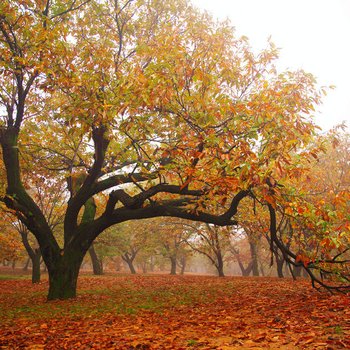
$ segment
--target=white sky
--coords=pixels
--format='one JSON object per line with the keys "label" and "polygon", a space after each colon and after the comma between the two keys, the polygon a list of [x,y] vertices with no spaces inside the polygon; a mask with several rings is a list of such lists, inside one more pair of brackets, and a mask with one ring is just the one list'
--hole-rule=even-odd
{"label": "white sky", "polygon": [[302,69],[313,74],[317,79],[319,85],[336,85],[335,89],[328,92],[316,114],[316,122],[325,130],[345,120],[350,128],[350,0],[192,0],[193,4],[212,13],[215,18],[229,18],[236,30],[237,36],[246,35],[250,40],[251,46],[255,49],[266,47],[267,38],[271,36],[273,41],[280,50],[280,57],[278,67],[282,69]]}

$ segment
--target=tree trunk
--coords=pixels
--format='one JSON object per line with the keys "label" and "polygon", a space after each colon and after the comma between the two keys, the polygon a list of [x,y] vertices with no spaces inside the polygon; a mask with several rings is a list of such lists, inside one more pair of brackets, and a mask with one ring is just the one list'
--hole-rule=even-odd
{"label": "tree trunk", "polygon": [[22,242],[32,263],[32,283],[39,283],[41,278],[40,268],[41,252],[40,248],[34,248],[30,245],[28,237],[29,231],[24,227],[22,227],[19,231],[20,234],[22,239]]}
{"label": "tree trunk", "polygon": [[221,254],[218,254],[217,257],[218,262],[217,262],[216,266],[219,278],[220,277],[225,277],[224,272],[224,264]]}
{"label": "tree trunk", "polygon": [[130,270],[131,274],[136,274],[136,271],[133,265],[133,261],[129,260],[127,261],[126,261]]}
{"label": "tree trunk", "polygon": [[74,251],[74,253],[69,254],[65,254],[61,256],[56,260],[50,264],[47,264],[49,276],[49,287],[48,300],[52,300],[59,299],[64,300],[76,297],[77,282],[80,266],[81,266],[84,254]]}
{"label": "tree trunk", "polygon": [[[41,257],[40,249],[36,249],[35,254],[31,259],[32,261],[32,283],[39,283],[41,279],[40,263]],[[38,251],[40,252],[37,252]]]}
{"label": "tree trunk", "polygon": [[186,266],[186,256],[182,256],[180,260],[181,262],[181,266],[180,275],[184,275]]}
{"label": "tree trunk", "polygon": [[177,265],[176,257],[173,256],[169,257],[169,258],[171,262],[171,268],[170,275],[176,275]]}
{"label": "tree trunk", "polygon": [[91,259],[93,270],[94,275],[102,275],[103,273],[103,267],[102,262],[98,257],[94,248],[94,247],[93,243],[89,249],[89,254]]}
{"label": "tree trunk", "polygon": [[257,250],[257,246],[255,242],[249,242],[251,255],[252,261],[252,272],[253,276],[259,276],[258,256]]}
{"label": "tree trunk", "polygon": [[296,277],[301,277],[302,267],[303,266],[293,266],[293,275]]}
{"label": "tree trunk", "polygon": [[284,278],[283,269],[284,262],[283,258],[281,259],[276,256],[277,273],[279,278]]}
{"label": "tree trunk", "polygon": [[127,263],[130,270],[131,274],[136,274],[136,271],[133,264],[134,258],[130,258],[130,257],[127,253],[122,255],[121,254],[122,259]]}
{"label": "tree trunk", "polygon": [[249,276],[253,268],[253,262],[251,261],[245,269],[242,263],[239,263],[240,269],[241,267],[242,275],[242,276],[246,277]]}

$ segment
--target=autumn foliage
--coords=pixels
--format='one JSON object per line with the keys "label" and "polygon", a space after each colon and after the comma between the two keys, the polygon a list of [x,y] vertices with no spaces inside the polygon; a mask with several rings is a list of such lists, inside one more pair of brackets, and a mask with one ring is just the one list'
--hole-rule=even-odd
{"label": "autumn foliage", "polygon": [[[36,238],[49,274],[49,300],[75,298],[79,270],[85,255],[96,238],[109,227],[133,220],[169,216],[220,226],[239,226],[243,216],[239,210],[244,200],[250,198],[253,209],[259,206],[271,240],[271,250],[278,249],[290,265],[304,266],[315,285],[328,287],[321,278],[336,274],[341,276],[342,289],[348,288],[347,249],[345,236],[349,233],[348,216],[336,213],[334,221],[328,207],[317,201],[305,200],[304,188],[297,183],[305,178],[310,163],[324,147],[315,140],[317,128],[310,117],[325,91],[319,89],[313,76],[303,71],[278,72],[274,64],[279,52],[270,41],[262,52],[254,53],[246,37],[237,37],[230,23],[214,21],[208,14],[202,13],[185,0],[63,1],[24,0],[19,2],[3,1],[0,6],[0,73],[2,81],[0,100],[1,105],[0,140],[6,186],[1,186],[1,201]],[[290,226],[301,243],[308,241],[310,235],[317,234],[316,243],[288,245],[280,233],[279,224],[286,216],[290,216]],[[59,209],[46,210],[32,189],[37,184],[46,195],[63,184],[65,188],[54,202]],[[326,201],[348,208],[348,193],[345,189],[338,197],[330,195]],[[339,228],[340,243],[334,247],[332,233]],[[52,226],[49,213],[61,218],[59,225]],[[328,265],[341,267],[334,272]],[[318,241],[325,249],[319,250]]]}
{"label": "autumn foliage", "polygon": [[0,308],[0,348],[5,349],[77,349],[81,348],[108,349],[215,349],[225,350],[246,349],[347,349],[350,345],[350,310],[348,297],[340,295],[330,297],[325,293],[320,293],[311,288],[307,281],[295,282],[273,278],[247,278],[227,277],[223,279],[205,276],[172,276],[162,275],[89,277],[82,275],[79,282],[80,295],[75,300],[46,302],[44,294],[48,284],[31,285],[29,280],[0,280],[1,291]]}

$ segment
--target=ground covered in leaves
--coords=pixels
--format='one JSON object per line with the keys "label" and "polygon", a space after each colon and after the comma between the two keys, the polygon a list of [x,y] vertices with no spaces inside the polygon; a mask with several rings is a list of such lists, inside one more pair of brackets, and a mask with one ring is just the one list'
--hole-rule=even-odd
{"label": "ground covered in leaves", "polygon": [[46,302],[47,281],[33,286],[28,278],[0,276],[0,349],[181,349],[350,349],[350,296],[322,294],[312,289],[307,281],[294,282],[289,279],[192,276],[143,275],[136,276],[118,275],[93,276],[82,275],[79,280],[79,295],[75,300]]}

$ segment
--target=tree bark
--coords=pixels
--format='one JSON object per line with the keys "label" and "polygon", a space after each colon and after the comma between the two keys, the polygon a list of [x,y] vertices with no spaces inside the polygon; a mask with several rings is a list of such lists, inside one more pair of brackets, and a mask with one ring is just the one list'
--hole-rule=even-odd
{"label": "tree bark", "polygon": [[129,260],[130,261],[127,261],[128,266],[130,270],[131,274],[136,274],[136,271],[133,265],[133,262]]}
{"label": "tree bark", "polygon": [[224,270],[224,264],[221,253],[218,253],[217,256],[217,262],[216,266],[219,278],[220,277],[225,277]]}
{"label": "tree bark", "polygon": [[284,278],[283,268],[284,264],[284,259],[280,257],[279,257],[278,253],[275,254],[276,260],[277,270],[277,274],[279,278]]}
{"label": "tree bark", "polygon": [[170,276],[171,275],[176,275],[177,271],[176,272],[177,268],[177,261],[176,256],[171,256],[169,257],[171,264]]}
{"label": "tree bark", "polygon": [[259,270],[258,259],[257,246],[255,242],[249,242],[251,255],[252,261],[252,272],[253,276],[259,276]]}
{"label": "tree bark", "polygon": [[32,260],[32,282],[33,284],[38,283],[40,282],[41,278],[40,264],[41,256],[40,249],[36,249],[36,251],[38,250],[39,252],[36,252],[36,253],[31,260]]}
{"label": "tree bark", "polygon": [[186,261],[187,263],[186,259],[187,260],[185,255],[183,255],[180,259],[181,267],[180,271],[180,275],[184,275],[186,266]]}
{"label": "tree bark", "polygon": [[89,249],[89,254],[91,259],[93,270],[94,275],[102,275],[103,273],[103,267],[102,262],[98,257],[94,248],[94,244],[93,243]]}
{"label": "tree bark", "polygon": [[28,237],[29,231],[24,227],[22,227],[19,231],[20,234],[22,239],[22,242],[32,263],[32,283],[39,283],[41,279],[40,263],[41,257],[41,252],[40,248],[32,248],[32,247],[29,242]]}
{"label": "tree bark", "polygon": [[59,299],[64,300],[76,297],[77,283],[78,276],[80,267],[82,263],[84,254],[79,253],[75,251],[71,253],[66,253],[57,258],[53,263],[48,265],[49,281],[49,287],[48,300],[52,300]]}

